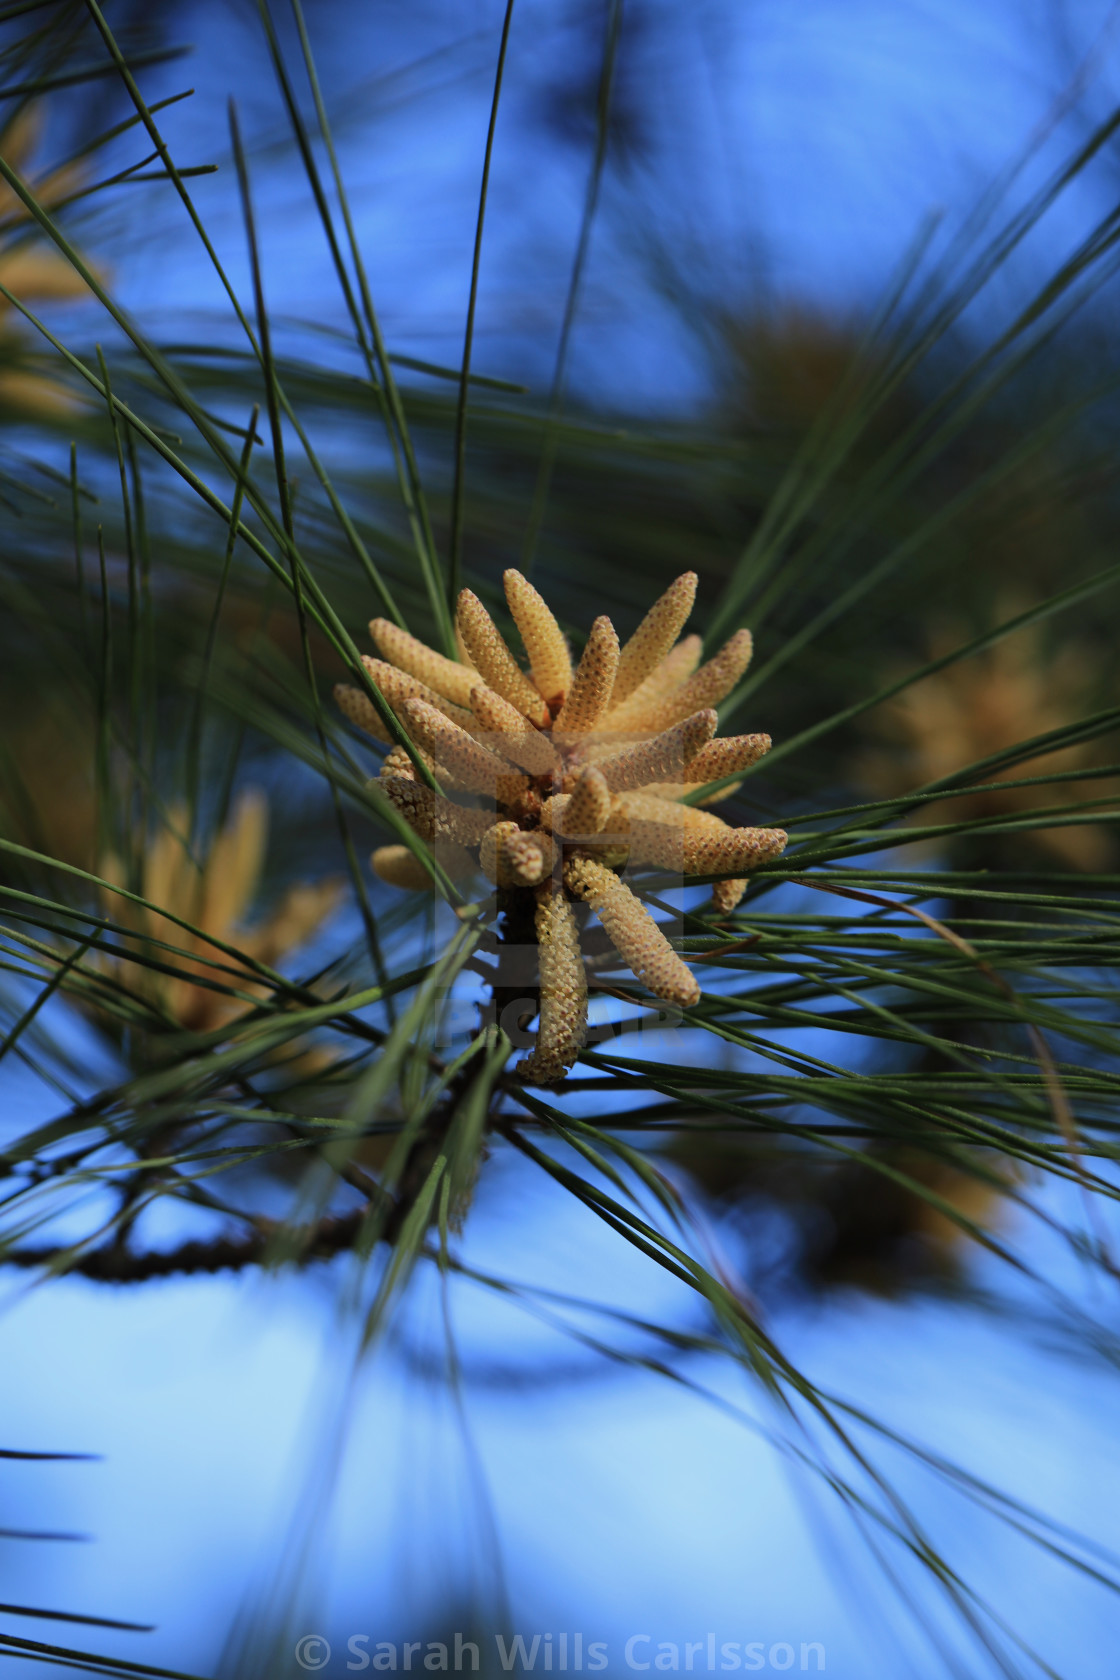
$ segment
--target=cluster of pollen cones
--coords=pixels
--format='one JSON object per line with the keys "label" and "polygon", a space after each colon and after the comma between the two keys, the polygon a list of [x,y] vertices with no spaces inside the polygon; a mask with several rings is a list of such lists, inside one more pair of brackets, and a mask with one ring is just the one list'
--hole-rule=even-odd
{"label": "cluster of pollen cones", "polygon": [[[618,870],[643,865],[687,875],[725,875],[712,889],[715,908],[725,914],[736,908],[746,888],[745,873],[781,853],[788,837],[779,829],[733,828],[707,809],[679,802],[689,793],[746,769],[768,751],[770,738],[762,733],[715,740],[716,706],[737,683],[751,658],[751,633],[741,629],[704,665],[698,635],[680,636],[696,593],[697,574],[685,573],[658,600],[623,647],[608,617],[597,618],[576,667],[557,621],[539,593],[517,570],[504,573],[505,594],[529,663],[524,671],[481,601],[467,589],[458,598],[459,661],[443,657],[388,620],[375,619],[369,627],[382,659],[364,658],[369,673],[446,794],[485,796],[486,808],[437,793],[418,777],[411,757],[397,744],[384,760],[378,785],[452,877],[480,870],[503,892],[533,893],[541,995],[538,1043],[518,1071],[537,1084],[561,1080],[578,1057],[587,1031],[587,985],[574,902],[590,905],[617,950],[647,989],[673,1005],[692,1006],[701,994],[695,978]],[[403,888],[430,889],[430,873],[408,847],[388,846],[373,853],[373,865],[380,878]],[[390,736],[366,693],[341,684],[335,691],[341,709],[353,723],[392,747]],[[705,799],[708,805],[736,790],[733,783]]]}

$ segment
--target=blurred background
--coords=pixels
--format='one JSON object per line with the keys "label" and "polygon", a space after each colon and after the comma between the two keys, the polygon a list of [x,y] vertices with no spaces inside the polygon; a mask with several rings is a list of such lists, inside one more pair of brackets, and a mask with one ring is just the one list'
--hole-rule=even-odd
{"label": "blurred background", "polygon": [[[516,0],[509,32],[478,275],[461,523],[463,566],[489,600],[506,566],[527,567],[567,628],[607,611],[627,632],[677,572],[695,568],[705,633],[753,626],[757,659],[735,724],[801,747],[747,784],[743,820],[771,822],[892,799],[1035,737],[1063,736],[1009,772],[1019,784],[919,808],[906,867],[944,872],[941,915],[966,915],[952,882],[985,870],[1008,892],[1045,871],[1106,885],[1118,866],[1112,826],[1038,819],[1058,796],[1028,779],[1043,768],[1102,807],[1117,794],[1107,733],[1071,727],[1117,706],[1115,592],[1070,605],[860,711],[858,702],[1116,564],[1120,7],[1102,0],[805,0]],[[360,1665],[346,1643],[478,1637],[494,1673],[494,1627],[605,1641],[618,1674],[627,1640],[761,1642],[764,1666],[825,1670],[846,1680],[1037,1670],[981,1667],[912,1558],[888,1591],[866,1514],[841,1508],[769,1403],[703,1344],[709,1322],[687,1291],[496,1145],[460,1248],[467,1265],[539,1292],[519,1296],[421,1274],[374,1358],[355,1364],[342,1259],[274,1272],[238,1263],[128,1281],[3,1271],[1,1448],[97,1455],[90,1463],[0,1459],[0,1547],[7,1602],[149,1627],[94,1630],[0,1611],[6,1633],[194,1674],[293,1674],[289,1632],[330,1641],[329,1675]],[[358,810],[348,857],[328,785],[292,748],[309,730],[305,654],[327,694],[345,666],[243,544],[235,549],[177,480],[153,472],[89,387],[8,303],[0,311],[0,516],[4,519],[0,801],[7,887],[71,903],[83,870],[138,890],[287,973],[349,981],[373,961],[348,879],[356,857],[387,955],[428,961],[437,934],[364,869],[378,823]],[[872,1136],[879,1169],[698,1129],[657,1134],[653,1157],[695,1207],[716,1265],[740,1280],[783,1351],[821,1387],[931,1452],[890,1459],[894,1482],[966,1579],[1058,1673],[1091,1680],[1115,1673],[1116,1609],[1108,1594],[934,1473],[937,1454],[1110,1545],[1120,1484],[1113,1451],[1115,1278],[1084,1263],[1093,1230],[1072,1182],[1042,1185],[1029,1220],[1015,1160],[970,1167]],[[234,294],[255,293],[229,110],[244,141],[274,352],[323,472],[291,455],[291,516],[344,625],[363,650],[381,579],[420,636],[434,623],[388,445],[292,122],[315,117],[297,20],[284,5],[108,2],[106,17],[167,143]],[[113,322],[8,188],[0,212],[0,280],[156,426],[205,484],[218,481],[124,329],[135,321],[238,453],[267,427],[258,373],[217,272],[114,67],[93,6],[0,7],[0,155],[58,211],[68,240],[122,309]],[[505,8],[488,0],[305,0],[303,15],[384,343],[396,370],[440,551],[454,525],[457,403],[484,151]],[[145,979],[162,1026],[111,997],[130,965],[109,955],[83,1000],[49,997],[0,1074],[5,1143],[127,1079],[159,1078],[171,1029],[219,1033],[230,1011],[202,979]],[[330,1052],[312,1037],[262,1067],[254,1095],[291,1079],[308,1115],[332,1114]],[[146,1252],[212,1241],[219,1208],[163,1198],[128,1226]],[[93,1180],[31,1242],[72,1242],[107,1218],[107,1192]],[[279,1215],[296,1169],[246,1158],[237,1191]],[[790,1052],[831,1063],[855,1054],[838,1026],[787,1028]],[[776,916],[827,919],[837,901],[788,881],[766,903]],[[28,1007],[27,970],[8,952],[5,1030]],[[569,1112],[608,1120],[621,1105],[592,1079]],[[681,1033],[642,1049],[698,1063],[713,1050]],[[333,204],[330,158],[318,138],[310,148]],[[616,1322],[587,1309],[607,1278]],[[649,1324],[673,1325],[682,1343],[668,1353]]]}

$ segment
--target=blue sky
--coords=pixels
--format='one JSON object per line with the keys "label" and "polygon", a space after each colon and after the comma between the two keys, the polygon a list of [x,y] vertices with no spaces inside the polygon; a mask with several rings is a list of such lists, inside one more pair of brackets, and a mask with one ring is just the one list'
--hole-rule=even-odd
{"label": "blue sky", "polygon": [[[946,238],[985,187],[1039,129],[1108,16],[1109,6],[855,0],[665,3],[635,40],[632,73],[655,93],[646,160],[608,172],[575,341],[573,383],[580,392],[654,412],[702,398],[707,380],[693,325],[655,287],[647,231],[674,250],[700,297],[794,297],[857,311],[881,292],[924,216],[941,211]],[[0,1357],[17,1376],[2,1405],[1,1445],[96,1451],[97,1465],[0,1466],[0,1499],[10,1521],[90,1531],[94,1544],[68,1547],[2,1542],[6,1598],[159,1622],[153,1636],[88,1635],[103,1650],[208,1671],[251,1582],[281,1539],[308,1464],[307,1441],[329,1446],[340,1367],[335,1332],[335,1269],[279,1282],[251,1274],[111,1291],[74,1280],[29,1291],[26,1278],[1,1280]],[[517,1627],[583,1630],[620,1651],[627,1635],[826,1643],[829,1672],[842,1680],[933,1679],[941,1664],[895,1617],[901,1648],[877,1624],[886,1598],[839,1512],[756,1435],[668,1382],[593,1369],[562,1340],[465,1288],[454,1302],[468,1363],[498,1356],[530,1374],[542,1358],[576,1364],[554,1387],[478,1391],[470,1415],[497,1522]],[[786,1311],[773,1326],[785,1349],[823,1385],[873,1402],[891,1419],[1078,1526],[1105,1533],[1117,1501],[1112,1377],[994,1316],[934,1301],[893,1304],[847,1297]],[[324,81],[351,116],[340,132],[361,235],[392,347],[453,362],[458,356],[499,7],[479,1],[454,14],[438,6],[358,13],[349,42],[324,41]],[[357,1387],[323,1593],[306,1633],[434,1638],[440,1614],[488,1562],[485,1521],[446,1393],[408,1378],[395,1351],[386,1348]],[[541,98],[570,61],[571,39],[555,6],[526,0],[517,11],[484,260],[477,365],[546,386],[588,171],[586,149],[554,145],[538,120]],[[1112,1680],[1115,1640],[1104,1601],[895,1461],[893,1468],[973,1579],[1076,1680]],[[682,1299],[608,1233],[538,1192],[513,1219],[505,1210],[518,1166],[498,1153],[468,1249],[477,1263],[580,1293],[601,1291],[650,1315],[682,1313]],[[251,20],[211,3],[184,32],[204,31],[212,50],[150,78],[150,98],[192,82],[199,92],[164,120],[180,163],[225,159],[224,102],[234,83],[250,135],[266,138],[280,127]],[[180,338],[220,299],[170,196],[145,187],[144,209],[106,240],[121,294]],[[293,164],[266,158],[256,171],[271,307],[320,319],[328,264]],[[997,311],[1108,202],[1105,168],[1059,208],[987,307]],[[195,191],[237,286],[247,297],[247,268],[229,167]],[[6,1123],[47,1114],[47,1096],[6,1071]],[[699,1365],[689,1373],[773,1424],[750,1389],[725,1370]],[[1031,1257],[1077,1294],[1080,1276],[1030,1228]],[[1085,96],[1100,108],[1120,76],[1120,48],[1110,45]],[[1079,131],[1068,116],[1015,190],[1021,192]],[[417,1337],[438,1331],[438,1304],[422,1286],[409,1324]],[[1065,15],[1073,46],[1063,59],[1054,22]],[[22,1622],[14,1630],[66,1640],[57,1628]]]}
{"label": "blue sky", "polygon": [[[1028,151],[1032,156],[1011,190],[1010,205],[1039,183],[1105,113],[1118,78],[1114,7],[1102,0],[1000,0],[981,8],[962,0],[701,1],[690,7],[649,0],[628,10],[619,63],[619,101],[643,90],[638,152],[609,155],[573,345],[573,386],[592,398],[655,411],[700,398],[708,385],[688,307],[664,295],[666,255],[701,301],[752,307],[765,294],[858,313],[883,292],[927,219],[939,218],[933,253],[942,249],[995,179]],[[393,346],[455,364],[461,349],[480,171],[501,8],[479,2],[464,7],[349,8],[345,33],[311,21],[361,243]],[[575,7],[521,0],[515,17],[496,141],[480,287],[477,364],[547,388],[588,178],[587,139],[559,144],[542,115],[573,77]],[[233,87],[248,134],[279,143],[285,130],[252,9],[203,2],[192,20],[211,50],[149,75],[148,98],[193,84],[196,96],[160,118],[180,163],[221,162],[222,171],[191,188],[239,292],[249,295],[244,243],[226,140],[226,101]],[[297,161],[272,152],[255,170],[270,307],[321,321],[324,297],[341,325],[342,307]],[[132,216],[117,284],[133,306],[176,322],[221,298],[171,192],[149,187],[142,217]],[[1065,195],[988,298],[986,309],[1000,311],[1112,202],[1113,166],[1110,155]]]}

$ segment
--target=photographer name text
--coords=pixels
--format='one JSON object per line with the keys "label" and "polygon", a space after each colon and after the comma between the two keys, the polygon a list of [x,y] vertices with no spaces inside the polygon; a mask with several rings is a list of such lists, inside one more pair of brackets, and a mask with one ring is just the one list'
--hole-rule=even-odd
{"label": "photographer name text", "polygon": [[[660,1639],[651,1633],[634,1633],[623,1642],[587,1638],[580,1632],[494,1635],[494,1651],[502,1671],[514,1673],[592,1673],[605,1671],[613,1663],[633,1672],[741,1672],[776,1671],[825,1672],[825,1646],[818,1641],[725,1640],[710,1632],[698,1640],[680,1642]],[[369,1670],[387,1672],[480,1672],[480,1642],[455,1632],[448,1640],[375,1641],[370,1634],[355,1633],[346,1640],[344,1669],[354,1672]],[[297,1642],[294,1653],[300,1668],[312,1672],[323,1671],[331,1661],[333,1647],[324,1636],[309,1633]]]}

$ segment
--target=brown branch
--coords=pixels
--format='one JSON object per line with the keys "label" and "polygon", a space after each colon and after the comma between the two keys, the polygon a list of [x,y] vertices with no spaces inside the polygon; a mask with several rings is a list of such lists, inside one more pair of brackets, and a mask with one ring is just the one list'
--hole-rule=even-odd
{"label": "brown branch", "polygon": [[[209,1242],[194,1240],[167,1251],[134,1252],[113,1247],[98,1248],[66,1265],[66,1273],[109,1283],[142,1282],[157,1277],[237,1270],[264,1262],[274,1230],[261,1229],[243,1237],[221,1237]],[[344,1215],[325,1217],[318,1222],[301,1251],[300,1262],[330,1258],[353,1247],[368,1211],[364,1206]],[[0,1256],[0,1263],[28,1269],[48,1265],[64,1258],[69,1251],[64,1247],[13,1248]]]}

